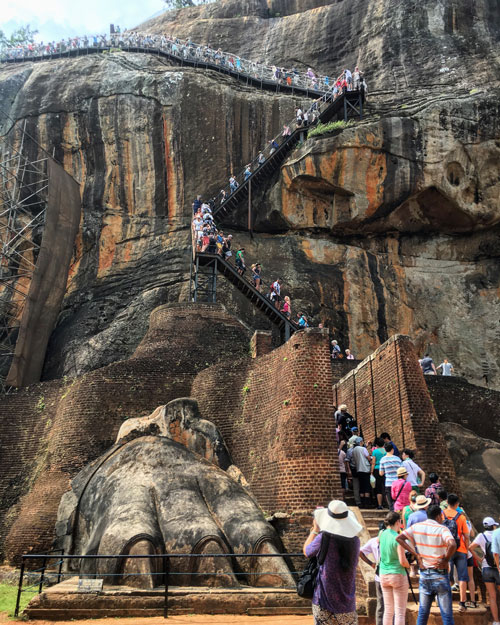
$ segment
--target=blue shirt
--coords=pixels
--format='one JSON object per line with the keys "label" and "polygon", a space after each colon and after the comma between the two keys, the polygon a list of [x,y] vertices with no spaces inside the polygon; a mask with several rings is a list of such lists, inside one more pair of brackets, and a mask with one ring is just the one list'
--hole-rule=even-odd
{"label": "blue shirt", "polygon": [[498,528],[492,533],[492,537],[491,541],[492,545],[491,547],[492,553],[495,553],[500,555],[500,528]]}
{"label": "blue shirt", "polygon": [[419,510],[415,511],[409,515],[407,524],[407,528],[416,523],[422,522],[427,520],[427,512],[424,510]]}
{"label": "blue shirt", "polygon": [[393,454],[387,454],[381,458],[379,470],[384,471],[385,479],[385,488],[392,486],[392,483],[398,479],[397,474],[397,470],[402,464],[401,459],[397,456]]}

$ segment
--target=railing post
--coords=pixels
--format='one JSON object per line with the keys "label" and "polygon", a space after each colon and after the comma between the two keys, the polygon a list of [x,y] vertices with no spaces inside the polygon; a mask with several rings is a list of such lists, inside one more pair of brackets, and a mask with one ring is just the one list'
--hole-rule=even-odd
{"label": "railing post", "polygon": [[217,276],[217,259],[215,259],[214,267],[213,267],[212,288],[212,302],[216,304],[216,296]]}
{"label": "railing post", "polygon": [[344,93],[344,122],[347,122],[348,120],[347,107],[347,93]]}
{"label": "railing post", "polygon": [[163,560],[163,564],[165,580],[164,605],[164,615],[163,613],[164,618],[168,618],[168,604],[169,574],[170,571],[169,566],[169,559],[167,555],[164,555]]}
{"label": "railing post", "polygon": [[252,199],[252,181],[250,178],[248,181],[248,229],[252,238],[253,238],[252,225],[252,209],[251,205]]}
{"label": "railing post", "polygon": [[[61,557],[58,569],[58,572],[57,583],[60,583],[62,574],[63,559]],[[63,557],[64,553],[64,550],[65,549],[61,550],[61,554]]]}
{"label": "railing post", "polygon": [[18,585],[18,590],[17,594],[16,605],[14,615],[16,617],[19,615],[19,611],[20,601],[22,590],[23,581],[25,565],[25,560],[23,555],[22,560],[20,574]]}
{"label": "railing post", "polygon": [[41,574],[40,576],[40,580],[38,594],[41,594],[42,590],[45,573],[46,564],[47,562],[47,558],[44,558],[43,561]]}

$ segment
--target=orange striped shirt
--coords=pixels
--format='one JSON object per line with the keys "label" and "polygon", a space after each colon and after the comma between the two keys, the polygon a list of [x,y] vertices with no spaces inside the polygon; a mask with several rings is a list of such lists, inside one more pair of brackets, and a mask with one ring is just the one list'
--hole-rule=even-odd
{"label": "orange striped shirt", "polygon": [[454,544],[454,539],[449,529],[436,521],[428,519],[428,520],[421,522],[415,524],[405,530],[402,535],[409,539],[415,546],[416,550],[422,557],[424,568],[435,568],[438,560],[445,555],[450,542]]}

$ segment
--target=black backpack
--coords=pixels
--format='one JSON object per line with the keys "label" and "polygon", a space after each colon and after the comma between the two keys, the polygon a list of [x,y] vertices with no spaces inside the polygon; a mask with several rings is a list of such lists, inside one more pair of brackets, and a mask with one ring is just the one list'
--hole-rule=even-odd
{"label": "black backpack", "polygon": [[460,547],[460,539],[458,535],[458,527],[456,521],[461,514],[461,512],[457,512],[455,516],[452,518],[445,517],[444,524],[450,531],[456,543],[457,549]]}
{"label": "black backpack", "polygon": [[326,533],[322,533],[321,544],[320,550],[318,556],[311,557],[306,567],[299,577],[297,584],[297,594],[302,597],[312,599],[318,576],[320,567],[325,560],[329,545],[330,538],[330,534]]}
{"label": "black backpack", "polygon": [[493,553],[492,552],[492,543],[486,537],[484,532],[483,535],[485,539],[485,558],[487,563],[489,567],[496,568],[496,565]]}

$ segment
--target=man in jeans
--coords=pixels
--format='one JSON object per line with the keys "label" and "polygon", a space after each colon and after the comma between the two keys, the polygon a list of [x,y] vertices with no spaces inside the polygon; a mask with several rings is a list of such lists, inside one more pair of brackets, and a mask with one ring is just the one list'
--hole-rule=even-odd
{"label": "man in jeans", "polygon": [[443,511],[445,518],[445,522],[450,522],[456,528],[456,536],[459,541],[459,544],[455,553],[451,559],[451,563],[455,564],[460,592],[459,612],[463,612],[467,609],[465,605],[467,588],[469,578],[467,564],[467,556],[470,539],[470,534],[465,515],[463,514],[462,510],[457,510],[459,503],[459,497],[455,494],[449,494],[447,500],[447,506]]}
{"label": "man in jeans", "polygon": [[444,518],[442,509],[436,505],[431,505],[427,511],[427,520],[413,525],[399,535],[395,540],[407,551],[415,556],[420,570],[419,593],[419,609],[417,621],[417,625],[427,625],[430,609],[433,601],[436,596],[444,625],[454,625],[452,605],[452,593],[448,573],[449,562],[457,548],[456,543],[449,529],[443,525]]}

